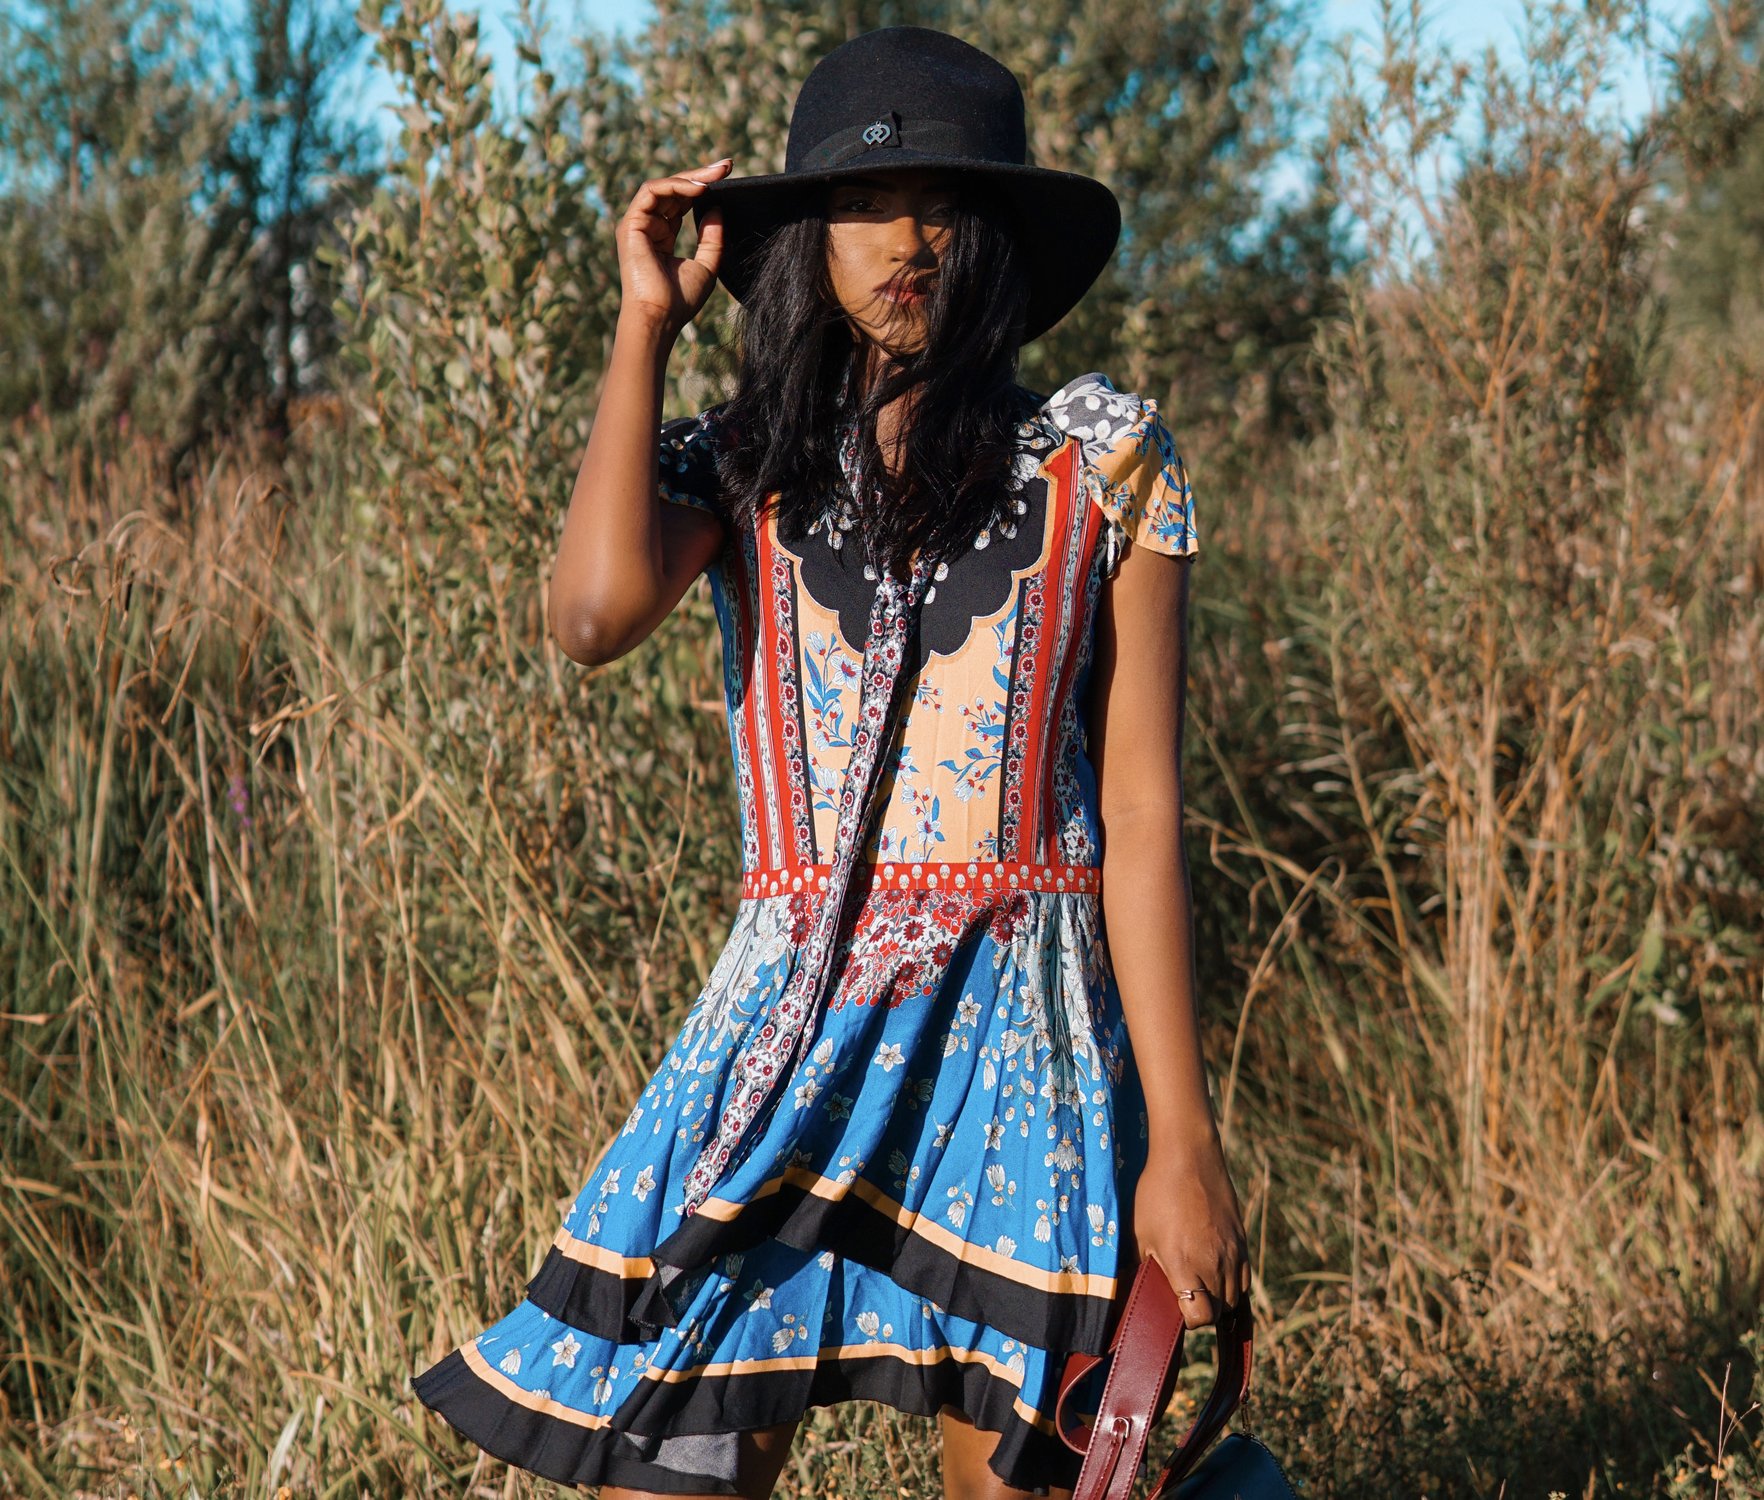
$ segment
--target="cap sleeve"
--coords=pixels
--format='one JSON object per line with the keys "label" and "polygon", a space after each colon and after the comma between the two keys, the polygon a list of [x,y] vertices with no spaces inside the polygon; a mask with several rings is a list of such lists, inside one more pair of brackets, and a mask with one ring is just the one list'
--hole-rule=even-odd
{"label": "cap sleeve", "polygon": [[660,498],[665,501],[699,508],[727,522],[728,517],[715,460],[716,417],[713,409],[695,415],[673,419],[662,424],[659,435],[658,476]]}
{"label": "cap sleeve", "polygon": [[1198,552],[1192,493],[1185,465],[1154,399],[1118,390],[1102,372],[1090,372],[1069,382],[1049,399],[1047,412],[1057,427],[1080,440],[1080,484],[1107,518],[1105,573],[1113,576],[1126,543],[1171,555],[1191,555]]}

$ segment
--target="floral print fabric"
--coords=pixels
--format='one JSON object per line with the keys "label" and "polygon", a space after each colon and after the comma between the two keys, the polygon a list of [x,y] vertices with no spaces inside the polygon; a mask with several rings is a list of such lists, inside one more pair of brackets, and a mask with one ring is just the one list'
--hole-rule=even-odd
{"label": "floral print fabric", "polygon": [[[519,1305],[415,1378],[418,1397],[494,1455],[565,1483],[617,1483],[664,1492],[734,1493],[734,1432],[798,1417],[807,1406],[864,1396],[928,1415],[949,1404],[1001,1436],[992,1467],[1017,1487],[1072,1483],[1077,1461],[1055,1437],[1050,1414],[1067,1353],[1105,1349],[1114,1302],[1132,1268],[1121,1221],[1145,1153],[1144,1104],[1100,923],[1100,832],[1083,722],[1095,601],[1128,545],[1181,555],[1197,551],[1188,476],[1155,404],[1090,373],[1062,386],[1022,428],[1013,522],[925,583],[910,644],[861,630],[896,615],[840,528],[837,502],[806,536],[780,535],[775,516],[726,542],[709,575],[724,646],[724,682],[743,843],[743,897],[711,975],[660,1065],[582,1186]],[[715,410],[663,427],[662,497],[718,514]],[[853,762],[873,710],[863,688],[881,663],[895,684],[882,746]]]}
{"label": "floral print fabric", "polygon": [[1085,467],[1085,492],[1133,544],[1174,555],[1198,552],[1192,493],[1184,463],[1154,401],[1116,391],[1106,377],[1093,373],[1063,387],[1052,416],[1056,426],[1080,440],[1090,456]]}

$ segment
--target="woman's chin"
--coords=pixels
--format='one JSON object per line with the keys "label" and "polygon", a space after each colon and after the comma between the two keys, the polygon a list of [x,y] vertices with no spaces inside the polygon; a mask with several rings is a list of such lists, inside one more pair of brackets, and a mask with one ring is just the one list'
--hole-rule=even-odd
{"label": "woman's chin", "polygon": [[915,319],[877,332],[871,336],[885,353],[892,357],[919,353],[923,350],[926,340],[926,330],[922,320]]}

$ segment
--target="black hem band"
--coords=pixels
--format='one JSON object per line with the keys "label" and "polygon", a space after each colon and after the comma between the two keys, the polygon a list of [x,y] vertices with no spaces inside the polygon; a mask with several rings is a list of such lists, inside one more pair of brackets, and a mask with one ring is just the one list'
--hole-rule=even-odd
{"label": "black hem band", "polygon": [[[683,1272],[701,1268],[723,1254],[743,1251],[769,1237],[806,1252],[827,1248],[889,1276],[905,1291],[928,1298],[946,1312],[995,1329],[1028,1345],[1060,1353],[1106,1353],[1119,1297],[1044,1291],[958,1258],[853,1194],[828,1199],[789,1181],[778,1190],[742,1206],[731,1220],[693,1214],[651,1253],[655,1268],[632,1295],[592,1284],[601,1279],[617,1284],[620,1279],[568,1260],[553,1248],[535,1279],[538,1306],[565,1320],[595,1319],[575,1325],[624,1343],[630,1334],[606,1332],[615,1299],[641,1338],[654,1337],[653,1329],[678,1326],[679,1312],[667,1295],[667,1284]],[[575,1269],[574,1284],[567,1286],[553,1256]]]}
{"label": "black hem band", "polygon": [[645,1461],[626,1429],[667,1436],[749,1430],[799,1418],[808,1408],[869,1399],[912,1415],[935,1416],[947,1405],[963,1412],[978,1428],[1001,1433],[989,1466],[1007,1486],[1022,1489],[1075,1485],[1082,1459],[1024,1417],[1016,1407],[1017,1388],[981,1363],[946,1358],[920,1364],[888,1355],[858,1358],[823,1357],[814,1368],[695,1377],[688,1381],[642,1380],[605,1427],[590,1428],[526,1407],[485,1382],[457,1349],[411,1380],[414,1394],[462,1436],[499,1459],[562,1484],[615,1485],[658,1493],[737,1494],[737,1488],[715,1475],[700,1476]]}

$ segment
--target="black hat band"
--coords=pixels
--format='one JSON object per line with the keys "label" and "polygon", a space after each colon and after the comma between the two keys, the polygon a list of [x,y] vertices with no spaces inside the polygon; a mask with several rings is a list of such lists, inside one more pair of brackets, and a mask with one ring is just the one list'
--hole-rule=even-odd
{"label": "black hat band", "polygon": [[[840,129],[819,141],[792,167],[792,171],[820,171],[842,165],[875,150],[906,146],[899,113],[891,111],[872,120]],[[948,121],[915,117],[907,126],[911,136],[910,148],[916,151],[963,156],[973,155],[974,143],[972,130]]]}

